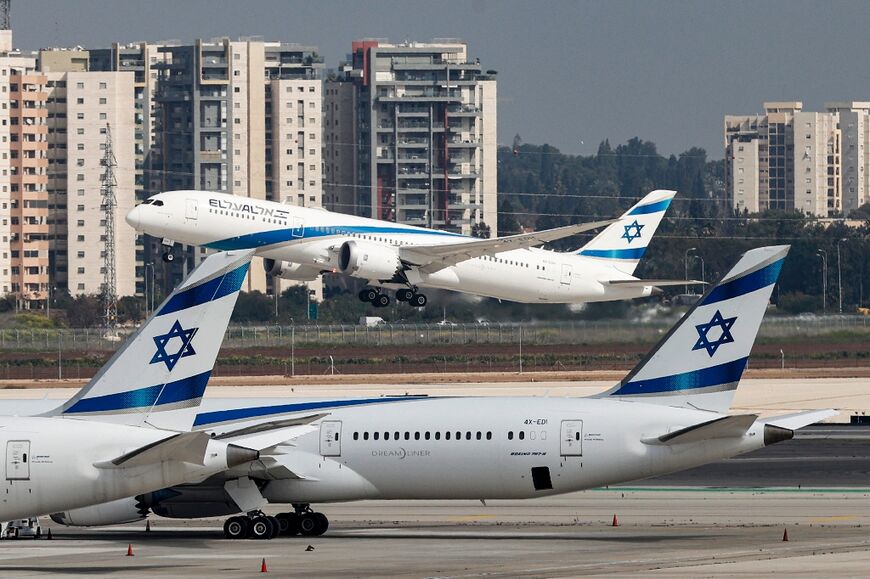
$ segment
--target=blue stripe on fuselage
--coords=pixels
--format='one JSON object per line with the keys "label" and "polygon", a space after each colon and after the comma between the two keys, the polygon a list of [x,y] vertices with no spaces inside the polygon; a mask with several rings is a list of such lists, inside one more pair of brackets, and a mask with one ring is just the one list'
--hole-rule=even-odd
{"label": "blue stripe on fuselage", "polygon": [[589,249],[579,251],[579,255],[583,256],[604,258],[611,259],[615,259],[636,260],[642,258],[647,247],[637,247],[639,248],[603,250]]}
{"label": "blue stripe on fuselage", "polygon": [[644,205],[638,206],[631,210],[627,215],[639,215],[648,214],[666,211],[671,203],[672,199],[671,198]]}
{"label": "blue stripe on fuselage", "polygon": [[126,410],[177,403],[201,398],[205,390],[211,371],[175,381],[125,392],[81,399],[63,413],[67,414]]}
{"label": "blue stripe on fuselage", "polygon": [[649,394],[675,393],[725,384],[739,382],[749,357],[745,357],[733,361],[706,368],[663,377],[632,381],[622,385],[610,395],[619,396]]}
{"label": "blue stripe on fuselage", "polygon": [[721,283],[712,290],[703,300],[699,305],[707,305],[738,297],[768,286],[776,282],[780,273],[785,258],[783,258],[764,267],[758,270],[725,283]]}
{"label": "blue stripe on fuselage", "polygon": [[456,237],[466,237],[460,234],[444,231],[416,229],[392,226],[364,226],[336,225],[334,226],[320,226],[301,228],[288,228],[250,233],[204,244],[207,247],[220,250],[249,249],[262,247],[292,241],[298,241],[330,236],[355,234],[370,235],[378,234],[391,235],[426,235]]}
{"label": "blue stripe on fuselage", "polygon": [[365,399],[337,400],[330,400],[255,407],[231,409],[200,413],[195,417],[193,427],[204,427],[218,423],[233,421],[239,421],[265,417],[266,416],[320,409],[325,409],[392,402],[411,401],[431,398],[425,396],[403,396],[399,397],[385,397]]}

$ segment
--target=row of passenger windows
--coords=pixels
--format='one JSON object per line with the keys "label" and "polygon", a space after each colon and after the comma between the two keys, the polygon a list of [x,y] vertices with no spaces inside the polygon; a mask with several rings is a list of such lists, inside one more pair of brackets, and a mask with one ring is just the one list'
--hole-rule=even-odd
{"label": "row of passenger windows", "polygon": [[[256,217],[252,215],[241,213],[224,210],[209,208],[209,213],[232,216],[252,220],[256,220]],[[266,217],[261,217],[261,221],[265,223],[272,223],[284,225],[288,225],[286,220],[284,220]]]}
{"label": "row of passenger windows", "polygon": [[[482,256],[480,259],[497,263],[501,263],[509,265],[516,266],[523,268],[530,268],[530,264],[522,262],[489,256]],[[541,270],[546,270],[546,266],[536,265],[536,269]]]}
{"label": "row of passenger windows", "polygon": [[[376,441],[382,438],[385,440],[419,440],[442,440],[442,432],[438,431],[433,433],[429,431],[422,432],[418,431],[414,432],[405,431],[403,438],[401,432],[397,431],[392,433],[388,431],[381,433],[376,431],[370,434],[369,432],[353,432],[353,440],[367,440],[371,439]],[[492,431],[483,432],[479,431],[475,432],[467,431],[464,434],[464,440],[477,440],[492,440]],[[443,440],[463,440],[463,431],[447,431],[443,433]]]}
{"label": "row of passenger windows", "polygon": [[[399,431],[392,432],[386,431],[382,433],[377,431],[371,433],[367,432],[353,432],[353,440],[393,440],[397,441],[404,440],[444,440],[492,440],[492,432],[472,431],[447,431],[443,433],[439,431],[434,432],[426,431],[422,432],[418,431],[413,432],[407,431],[403,433]],[[517,440],[525,440],[528,434],[524,431],[519,430],[516,434]],[[529,440],[534,440],[539,437],[537,431],[528,431]],[[507,440],[514,440],[514,431],[508,431]],[[540,431],[540,440],[546,440],[546,431]],[[576,432],[576,439],[580,440],[580,433]]]}

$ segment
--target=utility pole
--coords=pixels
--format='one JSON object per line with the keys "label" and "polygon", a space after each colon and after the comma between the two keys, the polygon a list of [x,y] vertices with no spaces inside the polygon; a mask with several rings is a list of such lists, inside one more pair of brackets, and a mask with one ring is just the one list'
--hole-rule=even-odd
{"label": "utility pole", "polygon": [[112,141],[109,123],[106,123],[106,138],[104,155],[101,164],[104,170],[101,182],[101,195],[105,226],[104,231],[105,240],[103,266],[104,270],[103,287],[104,313],[104,323],[106,330],[111,331],[117,326],[117,282],[115,258],[115,227],[114,220],[116,205],[115,189],[116,183],[114,172],[116,161],[112,148]]}

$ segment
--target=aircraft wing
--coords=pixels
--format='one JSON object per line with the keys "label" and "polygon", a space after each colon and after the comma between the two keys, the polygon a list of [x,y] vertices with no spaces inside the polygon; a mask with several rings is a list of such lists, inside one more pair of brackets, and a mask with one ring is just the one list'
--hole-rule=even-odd
{"label": "aircraft wing", "polygon": [[606,220],[595,222],[585,223],[491,239],[481,239],[449,244],[433,245],[408,245],[399,247],[400,258],[407,263],[420,267],[424,271],[431,273],[469,259],[510,250],[541,245],[548,242],[582,233],[612,224],[618,220]]}
{"label": "aircraft wing", "polygon": [[754,423],[758,416],[757,414],[745,414],[743,415],[734,415],[717,418],[710,421],[697,424],[652,438],[643,438],[642,443],[650,445],[670,445],[695,442],[712,439],[738,437],[742,436]]}
{"label": "aircraft wing", "polygon": [[229,442],[260,450],[262,455],[267,455],[281,454],[280,450],[273,447],[289,444],[288,440],[317,430],[320,427],[310,424],[328,415],[328,413],[319,413],[310,415],[266,422],[216,435],[215,439]]}
{"label": "aircraft wing", "polygon": [[175,460],[197,464],[203,464],[207,445],[210,438],[208,433],[199,431],[176,434],[146,445],[113,459],[95,464],[97,468],[109,469],[116,468],[125,468],[159,463],[168,460]]}

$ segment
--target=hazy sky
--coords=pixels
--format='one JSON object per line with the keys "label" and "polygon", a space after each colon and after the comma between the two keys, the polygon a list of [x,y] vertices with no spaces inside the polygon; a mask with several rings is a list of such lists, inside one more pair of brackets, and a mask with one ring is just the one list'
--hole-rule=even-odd
{"label": "hazy sky", "polygon": [[528,143],[550,143],[569,153],[592,154],[604,137],[616,144],[634,136],[656,142],[662,154],[678,153],[694,145],[705,147],[711,158],[722,158],[722,115],[759,112],[764,100],[803,100],[805,109],[818,110],[829,100],[870,100],[869,2],[788,0],[746,1],[628,1],[400,0],[375,2],[320,0],[238,0],[231,2],[216,0],[12,0],[13,44],[23,49],[57,46],[105,47],[116,41],[252,36],[315,45],[332,68],[349,52],[352,40],[367,37],[387,38],[392,41],[461,38],[468,42],[471,59],[479,57],[484,68],[499,71],[499,143],[509,144],[517,132]]}

